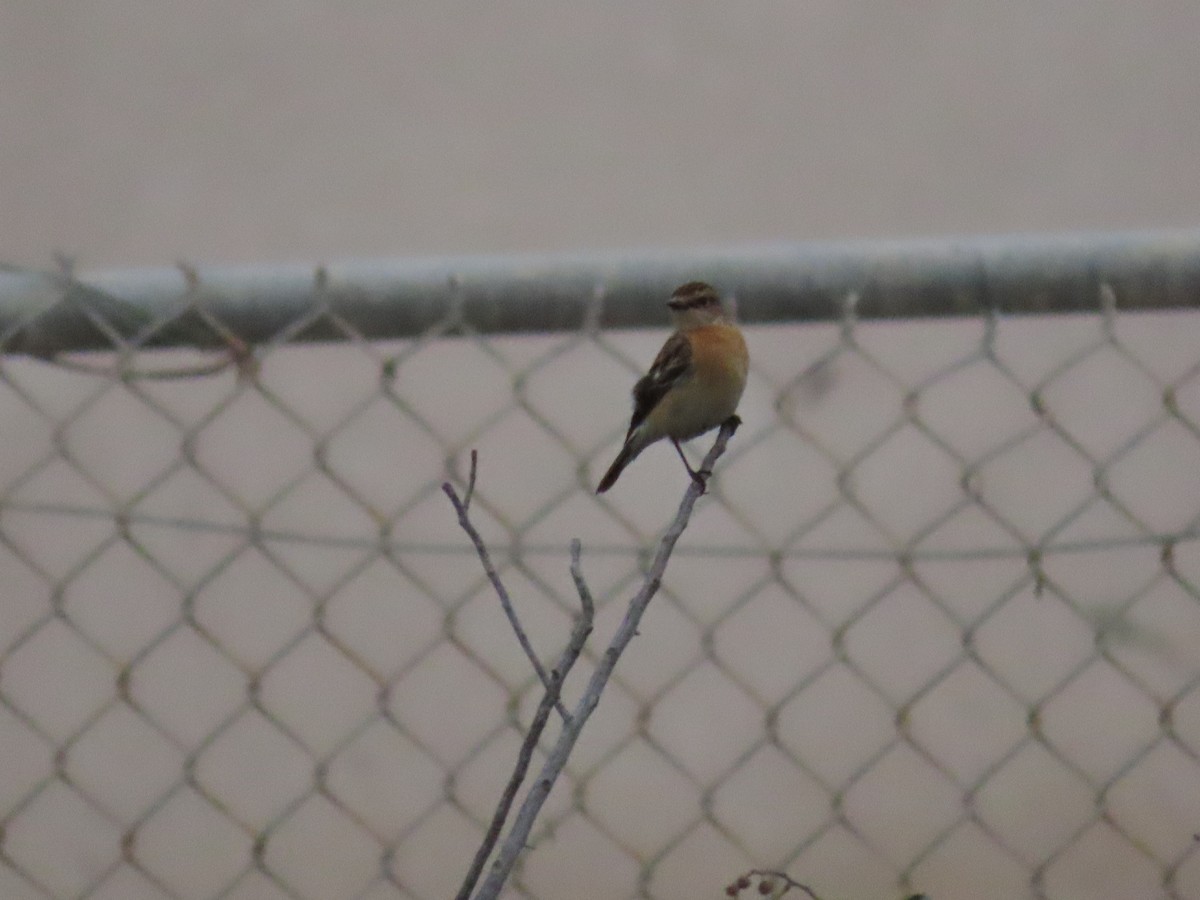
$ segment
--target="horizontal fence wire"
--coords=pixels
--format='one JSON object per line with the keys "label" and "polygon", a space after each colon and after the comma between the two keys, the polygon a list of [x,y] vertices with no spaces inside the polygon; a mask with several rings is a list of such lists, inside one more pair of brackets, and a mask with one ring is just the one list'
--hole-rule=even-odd
{"label": "horizontal fence wire", "polygon": [[[611,631],[688,479],[671,449],[647,451],[603,498],[592,492],[625,432],[629,389],[667,334],[665,299],[679,282],[707,279],[735,302],[753,357],[738,431],[684,537],[629,657],[622,661],[512,882],[513,896],[712,897],[749,867],[783,868],[824,897],[1200,898],[1200,231],[775,246],[670,253],[176,268],[99,272],[0,270],[0,896],[11,897],[436,898],[453,892],[484,830],[539,690],[439,485],[462,480],[468,451],[480,451],[475,513],[541,658],[557,656],[578,606],[568,567],[567,540],[578,535],[598,605],[598,638]],[[596,658],[587,652],[566,699],[575,696]]]}

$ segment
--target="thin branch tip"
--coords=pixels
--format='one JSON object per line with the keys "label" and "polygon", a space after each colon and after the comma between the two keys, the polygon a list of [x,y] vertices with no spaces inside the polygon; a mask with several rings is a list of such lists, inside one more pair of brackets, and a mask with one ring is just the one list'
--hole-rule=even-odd
{"label": "thin branch tip", "polygon": [[470,463],[469,478],[464,506],[468,508],[474,493],[476,482],[478,463],[478,449],[472,448],[470,452]]}
{"label": "thin branch tip", "polygon": [[594,601],[589,587],[582,572],[582,545],[579,538],[573,538],[570,543],[570,565],[569,569],[581,602],[583,620],[586,624],[586,631],[590,632],[592,622],[594,618]]}
{"label": "thin branch tip", "polygon": [[[471,470],[466,495],[462,500],[449,482],[443,483],[443,489],[455,510],[459,524],[472,543],[483,569],[499,600],[503,611],[523,651],[546,691],[551,691],[552,687],[545,670],[534,651],[530,641],[482,537],[470,519],[469,505],[474,488],[477,463],[477,451],[471,450]],[[555,698],[554,707],[565,721],[568,717],[568,713],[564,705]]]}

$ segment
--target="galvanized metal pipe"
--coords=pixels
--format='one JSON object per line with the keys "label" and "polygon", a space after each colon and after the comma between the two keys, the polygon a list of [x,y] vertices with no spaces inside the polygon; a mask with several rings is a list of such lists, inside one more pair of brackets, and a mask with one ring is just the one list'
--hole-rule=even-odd
{"label": "galvanized metal pipe", "polygon": [[741,319],[750,324],[840,319],[852,295],[859,318],[877,318],[1081,312],[1100,309],[1099,284],[1110,284],[1122,311],[1200,306],[1200,229],[1137,233],[1044,235],[834,243],[776,244],[724,249],[548,256],[349,261],[318,267],[301,264],[197,267],[195,284],[177,267],[86,272],[74,277],[12,269],[0,270],[0,352],[48,356],[68,351],[110,348],[116,335],[150,346],[219,344],[213,330],[194,321],[197,306],[249,344],[268,341],[307,318],[308,326],[289,335],[289,340],[340,340],[346,335],[340,321],[368,339],[410,337],[435,329],[496,333],[663,326],[663,298],[681,281],[704,278],[735,297]]}

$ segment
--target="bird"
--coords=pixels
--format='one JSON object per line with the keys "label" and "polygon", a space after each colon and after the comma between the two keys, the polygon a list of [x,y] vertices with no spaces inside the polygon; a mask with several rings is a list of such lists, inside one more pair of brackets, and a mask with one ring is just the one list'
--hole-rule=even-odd
{"label": "bird", "polygon": [[646,375],[637,381],[632,391],[634,409],[624,444],[595,491],[599,495],[610,489],[627,465],[652,443],[664,438],[670,439],[692,479],[704,487],[704,477],[690,467],[679,442],[699,436],[733,418],[747,380],[748,352],[743,335],[723,306],[716,290],[704,281],[691,281],[676,287],[667,304],[677,328],[662,347]]}

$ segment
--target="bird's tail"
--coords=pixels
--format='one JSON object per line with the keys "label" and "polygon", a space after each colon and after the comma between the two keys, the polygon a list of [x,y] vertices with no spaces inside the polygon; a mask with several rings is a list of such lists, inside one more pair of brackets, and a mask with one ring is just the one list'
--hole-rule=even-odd
{"label": "bird's tail", "polygon": [[638,454],[642,448],[630,434],[618,455],[601,480],[596,490],[596,494],[601,494],[611,488],[623,470]]}

